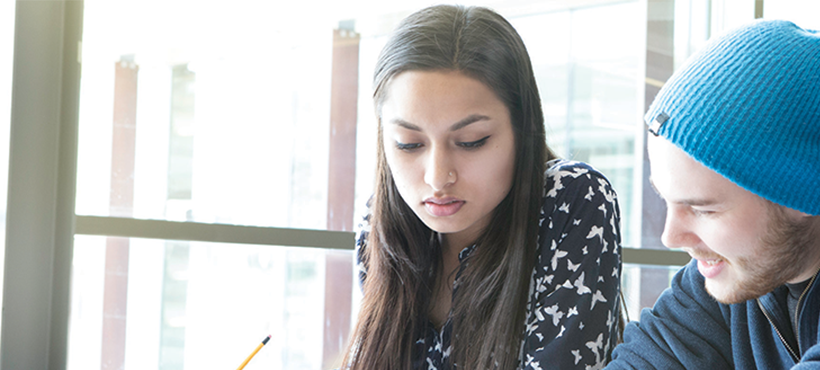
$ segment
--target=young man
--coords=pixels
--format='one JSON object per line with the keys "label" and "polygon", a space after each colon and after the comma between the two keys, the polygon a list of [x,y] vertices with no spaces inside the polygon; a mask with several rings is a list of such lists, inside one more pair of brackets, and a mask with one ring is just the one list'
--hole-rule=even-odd
{"label": "young man", "polygon": [[758,21],[712,41],[669,79],[645,116],[649,126],[648,144],[652,183],[668,207],[662,240],[666,246],[687,251],[694,259],[678,273],[652,309],[644,309],[638,322],[629,323],[624,334],[624,343],[615,348],[610,369],[820,369],[820,283],[817,278],[820,263],[820,32],[804,30],[786,21]]}

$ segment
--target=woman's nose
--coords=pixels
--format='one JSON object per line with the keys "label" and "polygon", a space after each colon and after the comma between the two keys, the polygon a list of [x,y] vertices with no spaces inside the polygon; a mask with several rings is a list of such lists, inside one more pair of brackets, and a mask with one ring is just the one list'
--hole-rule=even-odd
{"label": "woman's nose", "polygon": [[452,163],[452,159],[447,151],[439,147],[434,146],[430,151],[426,166],[424,178],[425,183],[427,184],[436,191],[441,190],[453,183],[457,180],[457,173]]}

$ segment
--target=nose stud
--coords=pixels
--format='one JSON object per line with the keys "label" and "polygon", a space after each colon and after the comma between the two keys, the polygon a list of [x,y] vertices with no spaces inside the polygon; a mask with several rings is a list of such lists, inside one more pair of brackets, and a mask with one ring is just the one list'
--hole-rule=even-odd
{"label": "nose stud", "polygon": [[449,173],[449,177],[452,177],[454,175],[452,171],[450,172]]}

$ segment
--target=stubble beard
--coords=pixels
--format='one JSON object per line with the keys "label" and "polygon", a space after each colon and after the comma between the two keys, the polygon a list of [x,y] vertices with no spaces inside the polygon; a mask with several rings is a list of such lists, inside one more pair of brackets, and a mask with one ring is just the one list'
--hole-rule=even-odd
{"label": "stubble beard", "polygon": [[757,250],[749,255],[738,258],[734,267],[738,273],[732,287],[724,290],[726,294],[720,295],[716,289],[711,289],[708,281],[706,285],[707,292],[720,302],[726,304],[735,304],[758,298],[769,293],[778,287],[795,278],[807,269],[812,268],[816,270],[819,266],[810,266],[817,263],[816,258],[807,258],[817,253],[810,252],[817,247],[817,229],[813,230],[813,218],[808,218],[798,221],[790,220],[786,215],[783,207],[770,202],[767,206],[768,230],[761,238]]}

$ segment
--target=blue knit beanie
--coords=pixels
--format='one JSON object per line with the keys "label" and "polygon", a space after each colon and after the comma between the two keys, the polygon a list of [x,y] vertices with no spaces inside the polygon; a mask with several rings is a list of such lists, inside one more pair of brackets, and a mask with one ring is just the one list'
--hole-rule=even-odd
{"label": "blue knit beanie", "polygon": [[775,203],[813,215],[820,215],[820,32],[801,29],[788,21],[757,21],[712,40],[675,72],[659,92],[645,117],[650,132],[663,137],[678,146],[699,162],[749,191]]}

